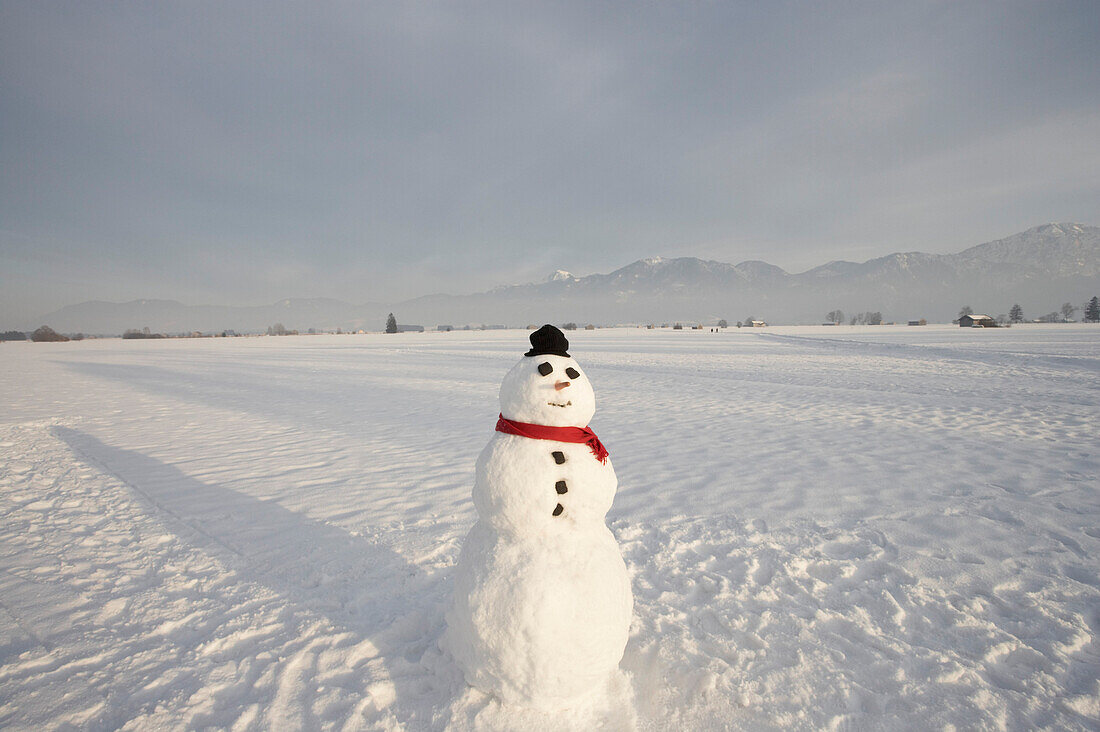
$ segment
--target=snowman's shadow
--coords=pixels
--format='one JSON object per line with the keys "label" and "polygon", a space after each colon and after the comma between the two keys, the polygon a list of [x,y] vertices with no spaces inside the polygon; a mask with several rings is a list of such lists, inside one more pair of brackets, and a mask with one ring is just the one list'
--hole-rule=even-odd
{"label": "snowman's shadow", "polygon": [[[288,509],[271,500],[261,500],[220,485],[199,481],[173,466],[136,451],[111,446],[80,430],[57,426],[51,431],[83,460],[121,480],[167,532],[214,557],[231,569],[237,582],[257,582],[275,592],[290,608],[313,611],[331,622],[335,633],[351,633],[355,642],[368,639],[377,647],[393,689],[393,706],[415,715],[414,708],[446,701],[423,699],[426,686],[442,697],[459,692],[457,671],[435,648],[443,626],[443,605],[449,593],[449,580],[421,570],[388,547]],[[374,681],[364,672],[363,687]]]}

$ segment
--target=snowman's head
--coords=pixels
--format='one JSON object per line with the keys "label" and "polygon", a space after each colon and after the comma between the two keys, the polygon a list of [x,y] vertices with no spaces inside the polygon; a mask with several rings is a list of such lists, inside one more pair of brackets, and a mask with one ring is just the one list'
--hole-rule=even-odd
{"label": "snowman's head", "polygon": [[549,426],[586,427],[595,412],[595,398],[590,382],[575,360],[566,351],[569,343],[559,329],[545,325],[530,335],[532,348],[504,377],[500,391],[501,414],[509,420]]}

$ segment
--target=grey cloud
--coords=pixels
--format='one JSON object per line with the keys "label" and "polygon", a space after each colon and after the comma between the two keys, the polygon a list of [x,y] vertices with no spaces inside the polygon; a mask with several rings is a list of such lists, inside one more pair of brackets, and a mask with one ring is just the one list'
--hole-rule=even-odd
{"label": "grey cloud", "polygon": [[610,269],[642,256],[692,254],[734,261],[759,257],[789,269],[903,249],[949,251],[1049,220],[1100,221],[1096,115],[1100,112],[1100,9],[1093,3],[876,3],[830,6],[795,3],[388,3],[332,4],[189,3],[145,5],[44,2],[0,6],[0,229],[5,313],[22,306],[44,311],[79,298],[170,297],[188,301],[261,301],[326,294],[354,301],[397,299],[435,291],[464,292],[539,278],[559,267],[583,273]]}

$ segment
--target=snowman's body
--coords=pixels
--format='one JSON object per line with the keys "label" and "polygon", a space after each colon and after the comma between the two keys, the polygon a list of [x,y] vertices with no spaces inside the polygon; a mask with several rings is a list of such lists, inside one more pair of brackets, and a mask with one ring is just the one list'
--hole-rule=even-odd
{"label": "snowman's body", "polygon": [[[459,561],[453,605],[448,612],[444,644],[473,686],[510,702],[546,709],[564,707],[603,687],[623,655],[632,613],[630,582],[621,554],[604,521],[618,483],[609,458],[601,462],[587,445],[496,432],[478,459],[473,495],[479,518],[466,540]],[[501,389],[502,416],[520,422],[559,427],[585,427],[595,408],[591,387],[571,358],[549,355],[526,357],[506,377]],[[554,369],[550,374],[537,371],[548,364]],[[561,387],[567,369],[571,378]]]}

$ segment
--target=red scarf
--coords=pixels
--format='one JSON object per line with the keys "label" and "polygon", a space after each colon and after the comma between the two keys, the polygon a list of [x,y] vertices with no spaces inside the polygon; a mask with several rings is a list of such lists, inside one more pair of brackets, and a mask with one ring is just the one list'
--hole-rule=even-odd
{"label": "red scarf", "polygon": [[496,431],[535,439],[550,440],[570,443],[587,444],[595,456],[601,463],[605,463],[609,454],[594,432],[589,428],[548,426],[514,421],[506,418],[501,414],[496,425]]}

